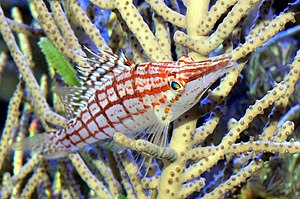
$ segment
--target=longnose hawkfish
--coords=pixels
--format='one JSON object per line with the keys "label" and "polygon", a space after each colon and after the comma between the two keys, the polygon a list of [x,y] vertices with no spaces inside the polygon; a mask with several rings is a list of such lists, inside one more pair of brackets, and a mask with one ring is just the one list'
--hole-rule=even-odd
{"label": "longnose hawkfish", "polygon": [[228,54],[196,62],[187,56],[183,56],[176,61],[166,62],[152,62],[135,64],[124,56],[119,56],[107,51],[100,50],[99,54],[91,52],[93,57],[84,59],[90,64],[91,68],[82,68],[78,67],[78,71],[82,80],[82,84],[77,91],[67,95],[65,105],[68,106],[72,116],[69,120],[67,127],[53,132],[38,134],[21,142],[15,143],[13,147],[16,150],[26,150],[31,149],[38,150],[47,157],[51,158],[64,156],[85,146],[99,141],[112,140],[114,133],[119,132],[132,137],[140,132],[148,133],[152,138],[153,142],[161,142],[161,140],[167,132],[166,130],[171,122],[195,105],[209,86],[236,65]]}

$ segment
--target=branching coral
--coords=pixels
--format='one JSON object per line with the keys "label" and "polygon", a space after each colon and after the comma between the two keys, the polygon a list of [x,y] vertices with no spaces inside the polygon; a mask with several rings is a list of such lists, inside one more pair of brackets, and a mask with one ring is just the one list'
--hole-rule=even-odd
{"label": "branching coral", "polygon": [[[250,1],[246,0],[219,0],[211,2],[207,0],[192,0],[178,1],[148,0],[141,2],[126,0],[102,0],[80,1],[75,0],[53,1],[32,0],[28,2],[34,21],[28,25],[23,23],[21,13],[15,8],[11,20],[0,8],[0,30],[12,58],[19,70],[19,83],[10,101],[0,146],[0,164],[2,180],[0,198],[30,198],[35,197],[44,198],[123,198],[185,198],[189,197],[218,198],[224,197],[227,193],[238,194],[235,190],[246,182],[271,156],[296,153],[300,153],[300,142],[290,137],[295,127],[293,120],[295,111],[284,113],[299,77],[300,65],[300,50],[295,56],[287,74],[281,74],[281,82],[276,83],[260,97],[254,95],[255,102],[249,102],[243,114],[230,113],[239,102],[232,93],[235,86],[239,90],[240,76],[249,59],[249,54],[254,52],[271,38],[284,29],[287,23],[295,21],[294,17],[299,11],[299,1],[290,4],[275,17],[271,16],[273,1],[261,0]],[[115,142],[125,148],[121,153],[116,153],[97,144],[69,155],[65,159],[48,161],[38,154],[9,150],[9,146],[14,142],[32,134],[48,131],[57,126],[64,128],[68,120],[57,113],[64,113],[64,109],[56,95],[48,90],[47,84],[55,85],[62,80],[56,80],[57,75],[50,64],[49,82],[44,77],[39,85],[33,73],[33,67],[44,67],[34,62],[30,45],[27,37],[41,38],[46,36],[60,52],[75,66],[90,67],[84,60],[86,51],[83,46],[87,46],[93,50],[102,49],[110,51],[121,50],[136,63],[144,61],[171,61],[185,52],[195,60],[203,60],[219,54],[229,54],[237,67],[221,79],[219,84],[213,87],[199,104],[173,122],[166,147],[157,146],[143,139],[133,139],[116,132],[113,138]],[[245,132],[263,112],[269,113],[267,120],[253,138]],[[150,161],[144,161],[145,166],[140,166],[141,160],[139,154],[150,157]],[[1,71],[9,57],[1,53]],[[18,44],[12,32],[18,33]],[[48,97],[50,103],[46,102],[48,92],[54,94]],[[99,29],[100,25],[109,28]]]}

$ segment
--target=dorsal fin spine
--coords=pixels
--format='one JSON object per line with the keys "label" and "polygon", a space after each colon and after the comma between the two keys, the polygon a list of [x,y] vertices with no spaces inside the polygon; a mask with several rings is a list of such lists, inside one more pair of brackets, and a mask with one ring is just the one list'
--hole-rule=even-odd
{"label": "dorsal fin spine", "polygon": [[79,114],[81,109],[83,109],[96,91],[98,89],[106,82],[113,78],[114,74],[118,74],[127,69],[131,69],[133,63],[122,54],[119,56],[107,51],[99,50],[99,54],[94,52],[89,49],[85,47],[85,48],[93,57],[87,57],[83,60],[89,63],[87,67],[76,66],[79,73],[80,82],[81,86],[71,88],[70,92],[63,92],[60,94],[64,95],[63,100],[66,107],[71,107],[68,109],[74,111],[73,115],[74,114]]}

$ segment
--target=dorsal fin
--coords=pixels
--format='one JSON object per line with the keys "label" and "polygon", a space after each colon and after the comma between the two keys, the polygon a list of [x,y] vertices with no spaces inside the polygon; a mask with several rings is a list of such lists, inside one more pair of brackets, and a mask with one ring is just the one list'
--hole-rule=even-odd
{"label": "dorsal fin", "polygon": [[[113,78],[114,75],[120,73],[125,70],[130,70],[134,66],[133,62],[128,59],[122,54],[119,56],[110,52],[103,50],[99,50],[99,53],[96,53],[85,47],[85,49],[93,56],[84,58],[84,62],[85,61],[89,63],[89,67],[84,67],[78,66],[76,67],[79,73],[79,77],[81,80],[81,86],[75,86],[67,88],[68,91],[59,92],[63,102],[65,105],[68,116],[72,111],[73,115],[77,115],[81,109],[85,107],[88,101],[94,94],[97,88],[101,87],[104,83]],[[64,88],[57,90],[65,90]]]}
{"label": "dorsal fin", "polygon": [[121,72],[126,69],[131,69],[131,68],[134,64],[133,62],[125,57],[123,53],[119,56],[111,52],[103,50],[99,50],[99,53],[94,52],[89,49],[85,47],[85,49],[93,56],[89,57],[86,57],[84,60],[89,63],[89,67],[83,67],[77,66],[78,71],[80,76],[79,76],[83,83],[83,85],[90,86],[94,86],[93,82],[104,82],[111,78],[111,76],[112,72],[117,73]]}
{"label": "dorsal fin", "polygon": [[66,113],[66,117],[69,119],[73,118],[76,114],[82,105],[82,104],[79,102],[83,100],[81,96],[81,94],[86,92],[84,87],[78,87],[74,86],[70,87],[61,87],[57,85],[54,88],[54,92],[59,95],[60,98],[64,105]]}

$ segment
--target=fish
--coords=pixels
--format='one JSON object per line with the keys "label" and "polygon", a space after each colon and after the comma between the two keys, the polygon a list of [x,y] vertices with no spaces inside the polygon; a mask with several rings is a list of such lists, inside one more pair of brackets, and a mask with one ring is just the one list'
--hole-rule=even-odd
{"label": "fish", "polygon": [[151,62],[135,64],[123,55],[117,55],[109,51],[101,50],[98,53],[88,50],[91,55],[84,58],[84,61],[89,62],[89,67],[84,67],[76,66],[81,80],[81,86],[71,88],[71,92],[64,92],[65,96],[63,99],[69,119],[66,127],[50,132],[42,133],[13,144],[13,150],[33,150],[43,154],[47,159],[63,157],[88,145],[98,142],[112,140],[115,132],[119,132],[131,137],[135,137],[140,133],[150,135],[151,139],[150,141],[160,146],[166,146],[166,135],[168,131],[169,124],[194,106],[198,102],[205,91],[219,78],[236,66],[235,62],[231,61],[231,55],[227,54],[210,58],[200,61],[195,61],[188,56],[182,56],[177,61],[161,62]]}

